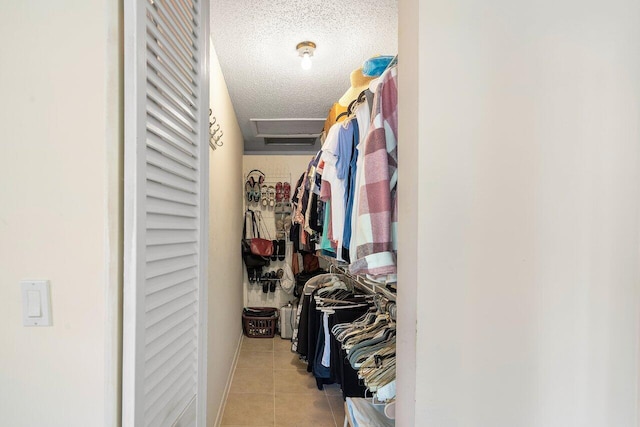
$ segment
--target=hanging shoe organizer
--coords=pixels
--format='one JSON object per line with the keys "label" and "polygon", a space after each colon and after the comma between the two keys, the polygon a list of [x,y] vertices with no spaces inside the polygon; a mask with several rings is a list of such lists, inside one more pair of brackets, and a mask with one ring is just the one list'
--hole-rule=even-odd
{"label": "hanging shoe organizer", "polygon": [[290,173],[272,174],[255,169],[245,173],[245,208],[261,211],[268,231],[276,239],[286,239],[291,222],[291,198],[293,194]]}
{"label": "hanging shoe organizer", "polygon": [[[260,290],[264,298],[280,300],[276,295],[276,290],[280,290],[280,281],[286,257],[286,246],[289,239],[289,230],[291,226],[292,210],[291,197],[293,196],[291,174],[262,168],[245,171],[244,203],[246,209],[261,212],[261,227],[265,227],[268,237],[262,237],[273,239],[274,253],[269,266],[265,267],[256,273],[255,277],[249,277],[249,291],[255,292]],[[287,302],[289,298],[289,293],[282,297],[282,303]],[[273,304],[280,304],[281,302],[273,300]]]}

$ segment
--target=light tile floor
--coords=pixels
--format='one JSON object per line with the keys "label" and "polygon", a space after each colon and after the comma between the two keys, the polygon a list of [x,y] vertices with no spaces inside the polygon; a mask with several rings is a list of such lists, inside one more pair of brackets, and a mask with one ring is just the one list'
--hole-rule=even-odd
{"label": "light tile floor", "polygon": [[272,339],[249,338],[243,337],[241,350],[222,418],[222,426],[232,426],[321,427],[342,427],[344,420],[344,404],[340,389],[337,385],[326,386],[324,391],[318,391],[314,377],[306,371],[306,365],[290,350],[291,342],[277,336]]}

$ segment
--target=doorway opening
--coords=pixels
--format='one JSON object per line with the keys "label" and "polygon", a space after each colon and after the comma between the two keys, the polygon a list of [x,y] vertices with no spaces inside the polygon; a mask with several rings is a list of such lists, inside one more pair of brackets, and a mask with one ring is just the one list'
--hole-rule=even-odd
{"label": "doorway opening", "polygon": [[[255,4],[250,8],[227,1],[213,1],[211,10],[212,58],[211,108],[222,133],[224,145],[211,151],[210,261],[209,308],[216,307],[209,315],[209,324],[221,324],[226,332],[209,333],[209,352],[217,354],[223,365],[209,366],[208,392],[210,401],[242,402],[241,392],[234,388],[233,379],[226,366],[242,366],[239,378],[245,378],[253,370],[256,377],[263,377],[258,366],[246,366],[239,337],[240,312],[245,306],[283,308],[299,299],[277,285],[272,292],[266,280],[252,280],[236,253],[226,253],[220,241],[235,245],[242,233],[243,212],[248,208],[261,213],[268,240],[279,240],[278,214],[276,208],[279,183],[288,183],[295,192],[296,183],[321,148],[320,138],[316,138],[313,145],[268,145],[269,138],[297,136],[301,124],[292,119],[324,123],[332,106],[351,88],[351,72],[360,68],[367,59],[379,54],[395,56],[398,52],[397,33],[397,2],[385,2],[374,5],[369,1],[337,6],[314,2],[292,5]],[[262,198],[248,202],[245,193],[238,201],[237,194],[246,192],[246,184],[256,168],[267,177],[258,185]],[[302,40],[312,40],[316,46],[309,71],[302,69],[296,46]],[[277,395],[286,395],[274,377],[270,392],[274,420],[278,419]],[[276,273],[285,266],[280,260],[263,269],[262,274]],[[280,120],[278,131],[261,127],[266,120]],[[241,291],[227,283],[242,275]],[[274,342],[272,359],[278,364],[278,348]],[[264,402],[263,388],[253,400]],[[222,308],[217,295],[231,303]],[[360,19],[363,10],[367,10],[369,21]],[[217,414],[219,423],[225,417],[222,408]],[[270,201],[269,188],[273,187],[273,206]],[[337,409],[331,400],[326,408]],[[294,360],[287,362],[289,367],[296,367]],[[331,268],[321,260],[324,269]]]}

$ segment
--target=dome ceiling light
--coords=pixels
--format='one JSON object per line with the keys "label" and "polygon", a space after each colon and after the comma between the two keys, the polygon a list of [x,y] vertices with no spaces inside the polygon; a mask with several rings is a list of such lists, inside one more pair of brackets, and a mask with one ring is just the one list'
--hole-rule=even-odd
{"label": "dome ceiling light", "polygon": [[311,58],[312,57],[316,47],[316,43],[309,41],[304,41],[297,44],[296,49],[300,57],[302,57],[301,64],[302,69],[306,70],[310,69],[312,65]]}

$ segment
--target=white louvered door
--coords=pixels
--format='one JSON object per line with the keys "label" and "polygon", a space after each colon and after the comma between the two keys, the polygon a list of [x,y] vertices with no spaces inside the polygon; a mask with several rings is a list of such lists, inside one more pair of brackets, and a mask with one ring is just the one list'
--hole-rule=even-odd
{"label": "white louvered door", "polygon": [[206,417],[206,281],[208,185],[208,0],[125,0],[125,230],[123,348],[123,427],[204,426]]}

